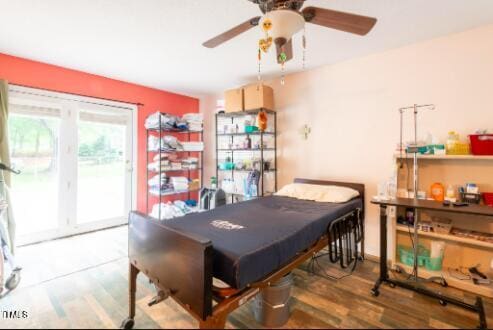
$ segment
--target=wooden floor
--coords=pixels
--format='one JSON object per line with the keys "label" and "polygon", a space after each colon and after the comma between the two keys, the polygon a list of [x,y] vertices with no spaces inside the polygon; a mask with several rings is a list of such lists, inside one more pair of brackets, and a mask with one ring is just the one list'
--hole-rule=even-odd
{"label": "wooden floor", "polygon": [[[4,296],[0,301],[0,311],[28,311],[29,318],[12,320],[0,317],[0,328],[116,328],[127,315],[127,292],[126,227],[18,249],[19,262],[24,266],[22,285],[14,291]],[[377,276],[378,264],[366,260],[353,275],[337,281],[310,274],[304,265],[294,272],[295,285],[292,292],[292,315],[285,328],[476,328],[478,315],[453,306],[442,307],[435,301],[403,289],[392,289],[383,285],[379,298],[372,297],[369,292]],[[140,275],[138,284],[136,328],[197,328],[197,322],[187,315],[177,304],[170,300],[150,308],[146,306],[154,291],[144,277]],[[227,328],[257,328],[262,327],[254,320],[248,304],[231,314],[227,324]],[[493,301],[489,298],[485,302],[489,326],[493,326]],[[446,289],[447,293],[469,300],[473,298],[455,289]],[[334,275],[340,274],[338,268],[322,262],[326,271]]]}

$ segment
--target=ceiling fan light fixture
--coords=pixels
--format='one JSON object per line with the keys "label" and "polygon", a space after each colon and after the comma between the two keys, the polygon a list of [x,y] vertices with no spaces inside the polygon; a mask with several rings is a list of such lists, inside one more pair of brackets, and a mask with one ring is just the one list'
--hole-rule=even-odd
{"label": "ceiling fan light fixture", "polygon": [[266,13],[260,23],[262,27],[264,21],[269,20],[272,26],[268,34],[275,40],[280,39],[284,39],[285,41],[289,41],[293,35],[297,33],[303,29],[305,25],[305,20],[303,16],[299,13],[295,11],[285,9],[287,10],[277,10]]}

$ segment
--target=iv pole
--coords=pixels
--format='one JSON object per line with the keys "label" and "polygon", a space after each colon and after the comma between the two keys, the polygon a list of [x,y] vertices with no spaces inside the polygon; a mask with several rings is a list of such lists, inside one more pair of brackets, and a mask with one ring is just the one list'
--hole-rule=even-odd
{"label": "iv pole", "polygon": [[[400,122],[401,126],[400,131],[400,147],[401,159],[402,161],[403,143],[403,116],[405,111],[413,110],[414,124],[414,145],[410,146],[406,152],[407,153],[413,153],[413,197],[416,201],[419,188],[419,178],[418,155],[419,150],[418,143],[418,116],[419,110],[435,110],[435,105],[431,104],[420,105],[414,104],[413,106],[400,108],[399,110],[400,116]],[[415,209],[414,215],[413,230],[414,228],[413,245],[413,251],[414,257],[413,272],[410,277],[410,279],[417,283],[420,281],[427,282],[434,282],[438,281],[443,283],[444,279],[441,277],[431,277],[427,279],[419,279],[418,274],[418,261],[419,237],[418,233],[419,211]],[[407,273],[400,266],[396,266],[398,272],[403,273]]]}

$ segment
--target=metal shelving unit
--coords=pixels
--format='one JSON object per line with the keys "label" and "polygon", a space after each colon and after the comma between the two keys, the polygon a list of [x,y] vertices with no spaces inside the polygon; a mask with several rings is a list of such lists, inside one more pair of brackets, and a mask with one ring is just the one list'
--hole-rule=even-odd
{"label": "metal shelving unit", "polygon": [[[163,197],[179,197],[183,195],[187,195],[187,199],[191,199],[191,194],[199,191],[203,186],[203,151],[185,151],[181,150],[171,151],[163,151],[162,138],[166,135],[179,135],[178,140],[184,142],[203,142],[203,130],[198,131],[167,129],[161,126],[161,119],[160,122],[160,127],[156,128],[146,129],[146,213],[149,214],[149,205],[152,197],[160,205],[163,201]],[[155,175],[159,174],[159,178],[164,173],[182,173],[189,179],[196,179],[192,175],[192,173],[196,173],[200,181],[200,188],[186,191],[178,191],[155,194],[150,192],[149,186],[148,182],[151,174]],[[198,160],[198,166],[194,169],[178,169],[162,170],[162,157],[159,158],[159,171],[149,170],[148,166],[150,162],[150,155],[165,154],[185,154],[189,157],[197,156]],[[149,136],[154,133],[159,139],[159,151],[149,151]],[[159,209],[159,220],[161,217],[161,206]],[[182,139],[186,136],[186,140]]]}
{"label": "metal shelving unit", "polygon": [[[237,112],[216,114],[215,122],[216,126],[216,177],[220,185],[219,173],[230,173],[231,178],[235,179],[235,173],[249,173],[251,170],[238,169],[224,170],[219,168],[220,156],[225,154],[228,155],[233,163],[241,154],[251,153],[253,159],[253,154],[259,154],[260,187],[259,196],[264,196],[277,191],[277,172],[278,168],[277,159],[277,112],[263,108],[259,109]],[[259,131],[247,133],[248,132],[229,133],[219,132],[220,121],[223,123],[228,122],[233,125],[238,120],[247,116],[257,116],[260,111],[264,111],[269,117],[268,121],[273,123],[270,129],[264,132]],[[229,148],[225,149],[219,147],[221,138],[229,138],[232,145],[235,137],[243,137],[256,136],[260,141],[260,148],[252,148],[248,149],[240,148]],[[266,174],[273,174],[273,183],[274,191],[266,191],[265,187],[266,183]],[[273,153],[273,166],[267,170],[265,169],[266,157],[265,153]],[[231,198],[231,203],[235,203],[235,198],[239,198],[244,195],[236,193],[227,193]],[[271,137],[273,140],[273,146],[269,147],[265,147],[265,137]]]}

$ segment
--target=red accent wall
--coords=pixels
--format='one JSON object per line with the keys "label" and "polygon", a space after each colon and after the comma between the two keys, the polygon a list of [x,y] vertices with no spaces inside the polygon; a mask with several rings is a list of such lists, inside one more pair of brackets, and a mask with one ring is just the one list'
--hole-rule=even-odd
{"label": "red accent wall", "polygon": [[168,92],[99,76],[17,57],[7,55],[0,53],[0,79],[7,79],[10,83],[71,93],[100,98],[112,99],[124,102],[144,104],[138,108],[138,122],[137,189],[137,209],[145,212],[145,193],[146,189],[145,174],[146,151],[144,122],[146,117],[157,110],[179,115],[190,112],[199,112],[199,100],[197,99]]}

